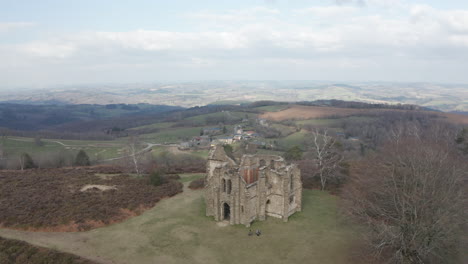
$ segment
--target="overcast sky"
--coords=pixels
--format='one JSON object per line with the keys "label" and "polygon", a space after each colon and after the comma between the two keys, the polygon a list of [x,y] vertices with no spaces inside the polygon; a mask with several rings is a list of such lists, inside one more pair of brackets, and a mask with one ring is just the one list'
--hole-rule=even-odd
{"label": "overcast sky", "polygon": [[0,89],[22,86],[39,86],[107,82],[116,83],[188,80],[321,80],[344,81],[414,81],[468,83],[468,1],[464,0],[322,0],[294,0],[178,1],[136,0],[128,1],[106,0],[10,0],[0,0]]}

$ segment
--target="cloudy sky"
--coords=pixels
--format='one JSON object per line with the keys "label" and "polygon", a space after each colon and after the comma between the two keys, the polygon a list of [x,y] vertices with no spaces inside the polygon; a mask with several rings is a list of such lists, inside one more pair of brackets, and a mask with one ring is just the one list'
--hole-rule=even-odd
{"label": "cloudy sky", "polygon": [[123,1],[111,0],[9,0],[0,0],[0,89],[12,87],[111,82],[116,83],[188,80],[321,80],[344,81],[414,81],[468,83],[468,0],[440,0],[289,0],[184,1],[142,0]]}

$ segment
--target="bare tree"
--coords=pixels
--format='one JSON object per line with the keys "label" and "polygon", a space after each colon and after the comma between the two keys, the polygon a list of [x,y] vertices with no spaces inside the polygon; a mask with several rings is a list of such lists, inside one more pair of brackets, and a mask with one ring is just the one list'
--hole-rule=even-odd
{"label": "bare tree", "polygon": [[317,129],[312,130],[313,142],[312,146],[315,157],[316,165],[317,172],[319,176],[321,185],[321,189],[324,190],[327,182],[330,178],[335,176],[335,173],[339,165],[343,158],[336,149],[336,139],[328,134],[328,130],[326,129],[321,132]]}
{"label": "bare tree", "polygon": [[18,158],[19,160],[20,170],[23,171],[25,167],[25,159],[24,155],[20,155]]}
{"label": "bare tree", "polygon": [[386,263],[447,263],[455,254],[452,250],[459,246],[459,239],[463,233],[464,215],[466,204],[466,195],[463,191],[466,186],[466,178],[468,174],[467,161],[457,155],[446,144],[436,143],[431,140],[422,140],[420,136],[413,135],[405,138],[401,138],[385,146],[381,152],[355,165],[348,184],[344,187],[345,210],[361,223],[365,223],[370,227],[366,237],[375,256]]}
{"label": "bare tree", "polygon": [[134,135],[130,136],[128,141],[127,144],[127,155],[129,159],[130,159],[135,172],[139,175],[140,174],[139,165],[139,151],[140,141],[138,137],[139,136],[132,136]]}

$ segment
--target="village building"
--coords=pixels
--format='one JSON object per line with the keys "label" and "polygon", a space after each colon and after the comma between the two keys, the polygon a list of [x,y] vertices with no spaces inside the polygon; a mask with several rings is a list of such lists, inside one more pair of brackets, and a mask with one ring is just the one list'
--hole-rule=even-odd
{"label": "village building", "polygon": [[221,137],[214,140],[215,145],[216,144],[232,144],[234,141],[233,137]]}
{"label": "village building", "polygon": [[205,147],[209,147],[211,142],[211,140],[209,136],[194,136],[196,137],[192,137],[192,138],[190,141],[182,142],[179,144],[179,149],[184,150],[190,149],[191,148],[195,148],[199,147],[200,148]]}
{"label": "village building", "polygon": [[243,129],[241,125],[236,125],[234,129],[234,134],[241,134],[239,135],[243,134]]}
{"label": "village building", "polygon": [[211,149],[207,165],[207,175],[205,181],[206,216],[213,216],[216,221],[227,221],[231,224],[242,224],[248,226],[255,220],[264,220],[268,217],[275,217],[287,222],[289,217],[296,212],[301,211],[302,201],[302,185],[300,171],[297,165],[287,163],[282,157],[273,155],[243,155],[239,163],[225,153],[223,146],[216,145]]}
{"label": "village building", "polygon": [[259,137],[260,135],[254,131],[244,131],[242,137],[242,139],[247,140],[252,138]]}

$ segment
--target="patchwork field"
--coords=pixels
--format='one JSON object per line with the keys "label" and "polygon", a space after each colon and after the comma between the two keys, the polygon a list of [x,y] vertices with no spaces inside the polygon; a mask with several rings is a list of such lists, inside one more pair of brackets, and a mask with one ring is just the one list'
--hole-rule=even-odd
{"label": "patchwork field", "polygon": [[[337,210],[337,198],[325,192],[305,190],[303,200],[303,211],[291,217],[287,224],[278,219],[270,218],[263,222],[255,222],[250,229],[259,229],[263,232],[260,237],[247,235],[249,228],[242,226],[225,226],[217,224],[213,219],[204,215],[203,191],[199,190],[194,191],[185,187],[184,192],[171,198],[162,200],[153,208],[140,215],[121,223],[85,232],[71,233],[54,233],[30,232],[0,229],[0,235],[4,237],[24,240],[36,245],[73,253],[103,263],[165,263],[169,264],[176,263],[300,263],[315,263],[330,264],[351,263],[349,253],[355,241],[356,234],[352,226],[342,221]],[[182,177],[195,178],[193,174]]]}
{"label": "patchwork field", "polygon": [[306,119],[321,118],[333,116],[348,116],[360,113],[364,110],[358,109],[351,109],[330,107],[308,106],[294,105],[284,110],[273,112],[268,112],[264,113],[259,117],[275,121],[279,121],[291,119]]}
{"label": "patchwork field", "polygon": [[[367,114],[379,112],[392,111],[405,111],[403,110],[377,109],[366,109],[344,108],[328,107],[310,106],[294,105],[284,110],[273,112],[266,112],[260,115],[260,117],[274,121],[280,121],[293,119],[294,120],[298,120],[317,119],[331,117],[344,117],[362,114]],[[468,115],[440,112],[426,111],[424,112],[433,115],[438,115],[441,119],[446,119],[450,122],[460,124],[468,124]]]}

